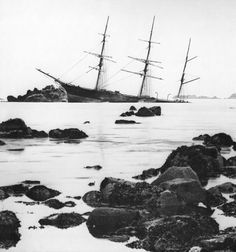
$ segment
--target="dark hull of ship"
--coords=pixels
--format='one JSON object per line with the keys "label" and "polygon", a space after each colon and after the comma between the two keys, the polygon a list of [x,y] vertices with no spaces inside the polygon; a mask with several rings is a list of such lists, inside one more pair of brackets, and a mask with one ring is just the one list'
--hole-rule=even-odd
{"label": "dark hull of ship", "polygon": [[112,102],[116,103],[120,102],[124,103],[125,102],[129,103],[138,102],[148,102],[152,103],[171,102],[176,102],[174,101],[164,100],[158,99],[151,97],[139,97],[130,95],[126,95],[121,93],[117,91],[112,91],[101,89],[103,90],[98,90],[83,88],[79,86],[75,86],[66,84],[62,84],[62,85],[65,89],[67,92],[68,98],[68,102]]}

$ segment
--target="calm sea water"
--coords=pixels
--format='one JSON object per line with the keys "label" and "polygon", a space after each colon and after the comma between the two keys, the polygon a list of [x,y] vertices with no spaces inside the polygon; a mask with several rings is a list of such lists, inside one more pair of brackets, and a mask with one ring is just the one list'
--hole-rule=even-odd
{"label": "calm sea water", "polygon": [[[225,132],[229,134],[236,140],[236,100],[194,100],[190,104],[161,104],[163,116],[147,118],[132,117],[128,118],[141,123],[136,125],[118,125],[114,123],[121,113],[127,111],[132,104],[114,104],[104,103],[98,104],[40,103],[0,103],[0,122],[15,117],[22,118],[30,128],[48,131],[55,128],[64,128],[75,127],[84,131],[90,136],[86,139],[73,143],[67,143],[46,139],[6,140],[7,145],[0,148],[0,185],[8,185],[17,183],[27,179],[34,180],[40,180],[42,184],[62,192],[58,198],[65,202],[67,196],[83,196],[86,191],[98,189],[102,179],[107,176],[117,177],[132,180],[132,176],[139,174],[142,170],[154,167],[160,167],[172,150],[182,145],[193,145],[192,137],[205,133],[212,134],[220,132]],[[68,212],[75,211],[81,213],[93,210],[81,201],[74,200],[77,204],[75,208],[64,208],[60,210],[54,210],[44,206],[27,206],[15,202],[20,199],[12,197],[0,203],[0,210],[11,210],[15,212],[21,221],[22,226],[20,230],[22,238],[15,248],[11,248],[7,251],[28,252],[51,252],[78,251],[82,252],[121,251],[135,251],[128,248],[123,244],[111,242],[103,239],[96,239],[89,234],[85,223],[78,227],[62,230],[49,226],[44,229],[28,230],[29,226],[39,226],[38,222],[40,218],[56,212]],[[235,219],[222,216],[221,211],[216,211],[214,215],[222,228],[236,224]],[[227,181],[234,181],[222,176],[215,180],[211,180],[208,187]],[[84,169],[88,165],[100,165],[104,167],[99,171]],[[228,150],[223,153],[226,158],[236,155],[234,152]],[[12,148],[22,148],[25,150],[18,152],[8,151]],[[88,182],[96,182],[94,187],[88,186]],[[19,200],[30,201],[25,196]],[[133,104],[138,108],[144,104]],[[90,124],[83,123],[90,120]]]}

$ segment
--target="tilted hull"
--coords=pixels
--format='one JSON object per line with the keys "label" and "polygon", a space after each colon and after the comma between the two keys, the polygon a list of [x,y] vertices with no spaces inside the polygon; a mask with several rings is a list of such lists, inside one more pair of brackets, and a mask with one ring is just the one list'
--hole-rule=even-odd
{"label": "tilted hull", "polygon": [[79,86],[75,86],[66,84],[61,84],[63,87],[67,92],[68,98],[68,102],[116,102],[114,103],[123,102],[133,102],[154,102],[152,103],[161,102],[172,102],[174,101],[161,100],[151,97],[140,97],[129,95],[121,94],[121,93],[117,91],[101,90],[95,90],[91,89],[83,88]]}

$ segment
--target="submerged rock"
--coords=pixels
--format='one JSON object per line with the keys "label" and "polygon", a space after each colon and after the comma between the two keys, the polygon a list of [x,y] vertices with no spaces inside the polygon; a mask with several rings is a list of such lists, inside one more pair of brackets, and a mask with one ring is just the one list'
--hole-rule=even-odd
{"label": "submerged rock", "polygon": [[13,246],[15,246],[20,239],[20,234],[18,229],[20,226],[20,222],[16,215],[13,212],[9,211],[1,211],[0,214],[0,248],[5,249],[7,249]]}
{"label": "submerged rock", "polygon": [[39,220],[39,224],[44,226],[45,225],[49,225],[54,226],[59,228],[64,229],[72,227],[77,226],[83,223],[85,220],[80,214],[72,212],[73,213],[67,213],[53,214],[45,218]]}
{"label": "submerged rock", "polygon": [[182,167],[190,166],[193,170],[198,176],[201,183],[204,185],[207,183],[209,177],[215,177],[219,175],[221,171],[223,165],[223,161],[221,157],[216,148],[213,147],[209,148],[199,145],[193,146],[183,146],[179,147],[170,154],[164,164],[159,170],[163,173],[168,169],[173,166]]}
{"label": "submerged rock", "polygon": [[35,186],[30,189],[29,190],[26,194],[26,196],[33,200],[38,201],[44,201],[59,195],[60,193],[61,192],[45,187],[47,186],[37,185],[39,186]]}
{"label": "submerged rock", "polygon": [[137,121],[131,120],[117,120],[116,119],[115,124],[140,124],[136,122]]}
{"label": "submerged rock", "polygon": [[93,236],[98,237],[103,237],[104,235],[108,235],[113,233],[119,229],[125,227],[135,225],[140,218],[139,212],[135,210],[130,210],[126,209],[116,208],[101,207],[94,210],[93,210],[88,219],[86,224],[87,224],[89,231]]}
{"label": "submerged rock", "polygon": [[83,168],[89,169],[93,169],[98,170],[102,169],[102,166],[98,165],[93,165],[95,166],[86,166]]}
{"label": "submerged rock", "polygon": [[64,207],[74,207],[76,204],[72,201],[68,201],[64,203],[56,199],[50,199],[42,203],[45,205],[51,208],[58,209],[60,209]]}
{"label": "submerged rock", "polygon": [[84,132],[76,128],[70,128],[66,129],[63,130],[61,129],[56,129],[50,130],[49,135],[50,138],[61,139],[80,139],[88,137],[88,135]]}
{"label": "submerged rock", "polygon": [[23,120],[18,118],[14,118],[16,119],[10,119],[1,123],[0,126],[0,137],[3,138],[43,138],[48,137],[48,134],[46,132],[42,131],[38,131],[29,127],[27,127],[27,126]]}

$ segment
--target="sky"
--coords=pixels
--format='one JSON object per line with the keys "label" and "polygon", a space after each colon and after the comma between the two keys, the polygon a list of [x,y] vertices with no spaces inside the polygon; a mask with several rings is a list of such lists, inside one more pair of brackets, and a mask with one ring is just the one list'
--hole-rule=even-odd
{"label": "sky", "polygon": [[27,89],[39,88],[53,84],[53,81],[36,71],[35,68],[39,68],[54,75],[64,81],[85,87],[91,88],[95,87],[97,73],[93,71],[86,73],[90,66],[96,66],[98,58],[85,54],[84,51],[99,52],[102,38],[98,33],[102,33],[108,16],[110,17],[108,31],[106,54],[111,55],[117,63],[107,62],[107,77],[106,88],[134,95],[138,94],[141,84],[141,77],[120,71],[123,68],[133,71],[140,71],[144,68],[142,63],[132,61],[127,56],[144,58],[147,51],[147,44],[138,39],[148,39],[154,15],[156,19],[152,38],[161,45],[153,45],[151,52],[151,59],[161,61],[163,69],[153,68],[151,72],[153,76],[162,77],[162,81],[154,79],[150,80],[151,93],[165,99],[169,93],[173,97],[178,90],[189,38],[191,37],[190,57],[198,56],[196,60],[189,63],[186,70],[186,79],[200,77],[200,80],[185,86],[184,93],[190,94],[226,97],[236,92],[236,0],[0,0],[0,97],[5,99],[7,95],[17,95],[26,93]]}

